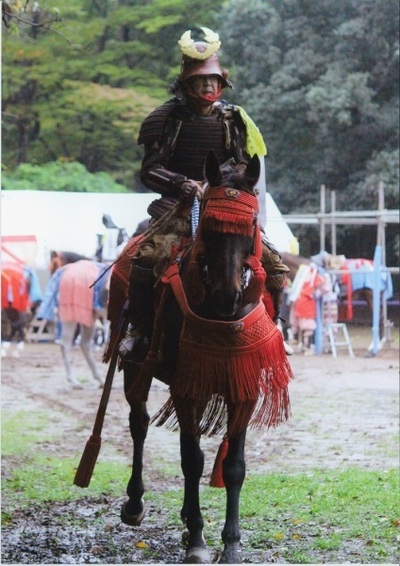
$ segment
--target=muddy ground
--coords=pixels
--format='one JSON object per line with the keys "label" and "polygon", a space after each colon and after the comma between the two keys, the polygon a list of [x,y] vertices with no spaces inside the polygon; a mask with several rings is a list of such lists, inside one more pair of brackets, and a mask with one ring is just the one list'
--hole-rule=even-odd
{"label": "muddy ground", "polygon": [[[290,360],[296,377],[290,386],[293,415],[289,422],[267,433],[250,430],[246,447],[247,473],[311,471],[315,469],[343,469],[352,465],[371,470],[385,470],[399,466],[398,448],[393,441],[399,429],[399,359],[398,340],[374,357],[365,357],[371,331],[367,329],[353,328],[351,334],[356,357],[352,359],[345,348],[340,350],[337,360],[330,354],[319,356],[305,356],[295,353]],[[148,518],[139,529],[133,531],[119,521],[119,508],[125,497],[115,498],[106,494],[97,500],[88,499],[83,491],[81,501],[63,504],[45,503],[14,513],[13,521],[2,528],[2,563],[42,564],[59,563],[180,563],[183,557],[179,531],[169,528],[159,509],[148,509]],[[59,346],[52,343],[27,344],[19,358],[9,357],[2,359],[2,407],[9,409],[46,411],[50,417],[52,433],[60,433],[60,439],[48,446],[48,450],[63,457],[79,456],[91,432],[101,393],[92,379],[78,347],[74,347],[73,356],[77,375],[83,384],[83,390],[72,389],[66,381]],[[127,425],[128,409],[123,397],[121,373],[116,373],[102,435],[103,443],[99,460],[119,460],[128,464],[132,455]],[[179,456],[178,435],[164,429],[151,427],[146,446],[146,484],[153,491],[174,487],[182,487],[181,477],[165,479],[162,468],[176,466]],[[247,548],[243,547],[242,561],[254,563],[282,562],[278,547],[272,545],[270,551]],[[205,439],[202,444],[207,456],[203,484],[207,484],[218,439]],[[166,387],[155,381],[151,393],[151,413],[161,406],[167,396]],[[63,516],[74,510],[77,518],[88,518],[87,522],[66,525]],[[14,462],[6,457],[2,459],[2,474],[9,474]],[[145,553],[136,544],[143,540],[154,550],[153,554]],[[102,352],[95,352],[100,365]],[[7,510],[7,501],[2,500],[3,510]],[[354,561],[343,555],[343,562]],[[107,368],[102,364],[104,376]]]}

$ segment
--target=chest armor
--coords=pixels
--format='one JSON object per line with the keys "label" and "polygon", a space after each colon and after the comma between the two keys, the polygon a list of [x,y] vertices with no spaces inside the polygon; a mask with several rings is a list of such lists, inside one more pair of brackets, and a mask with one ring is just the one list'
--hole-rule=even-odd
{"label": "chest armor", "polygon": [[194,116],[187,120],[181,122],[175,139],[173,151],[167,165],[168,169],[186,176],[191,179],[202,180],[204,176],[203,168],[206,157],[210,150],[214,150],[218,157],[220,163],[224,162],[231,156],[229,151],[226,146],[226,138],[224,124],[218,115],[214,114],[210,116]]}

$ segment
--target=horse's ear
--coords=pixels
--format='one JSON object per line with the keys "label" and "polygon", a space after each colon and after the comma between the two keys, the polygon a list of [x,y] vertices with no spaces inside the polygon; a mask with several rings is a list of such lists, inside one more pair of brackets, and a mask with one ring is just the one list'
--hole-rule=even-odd
{"label": "horse's ear", "polygon": [[260,172],[261,168],[260,164],[260,160],[257,154],[254,154],[253,156],[248,163],[246,167],[246,176],[253,187],[256,184],[260,176]]}
{"label": "horse's ear", "polygon": [[209,184],[211,186],[217,186],[221,184],[222,177],[221,174],[218,159],[216,154],[212,149],[208,154],[205,162],[204,169],[204,175],[205,179]]}

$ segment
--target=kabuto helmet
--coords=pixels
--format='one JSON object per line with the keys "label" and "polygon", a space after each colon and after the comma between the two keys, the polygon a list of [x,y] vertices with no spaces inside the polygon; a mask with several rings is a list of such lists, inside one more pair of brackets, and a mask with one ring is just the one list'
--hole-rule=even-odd
{"label": "kabuto helmet", "polygon": [[205,27],[201,27],[204,37],[204,41],[194,41],[191,36],[191,30],[186,31],[181,37],[178,43],[182,53],[181,68],[178,78],[182,83],[194,76],[201,75],[216,75],[220,77],[223,88],[228,87],[233,88],[232,84],[228,79],[228,71],[222,67],[217,53],[221,45],[218,34]]}

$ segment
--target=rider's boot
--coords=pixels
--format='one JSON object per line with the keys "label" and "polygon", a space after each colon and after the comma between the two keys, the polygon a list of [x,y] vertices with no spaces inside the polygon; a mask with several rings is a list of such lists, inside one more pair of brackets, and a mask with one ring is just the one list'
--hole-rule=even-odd
{"label": "rider's boot", "polygon": [[153,273],[153,269],[144,268],[133,262],[130,276],[128,300],[128,316],[129,324],[127,332],[120,345],[120,353],[125,357],[126,361],[141,364],[144,360],[148,352],[153,330],[154,314],[154,290],[155,278]]}

